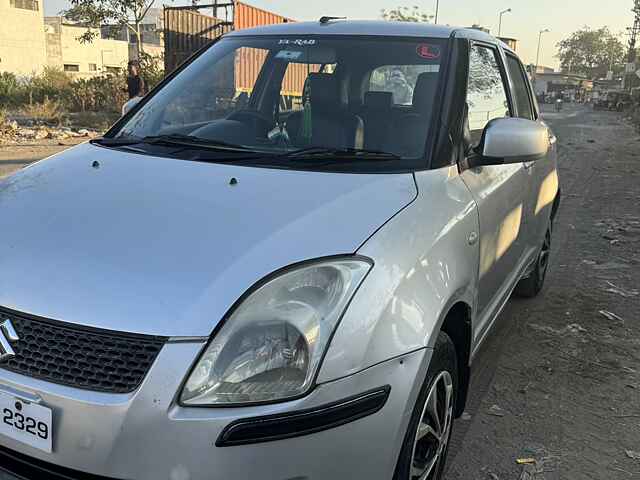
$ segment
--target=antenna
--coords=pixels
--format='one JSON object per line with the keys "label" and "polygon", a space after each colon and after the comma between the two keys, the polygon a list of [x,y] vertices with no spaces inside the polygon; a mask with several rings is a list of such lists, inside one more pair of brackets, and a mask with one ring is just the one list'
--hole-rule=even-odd
{"label": "antenna", "polygon": [[328,16],[324,16],[320,18],[319,22],[324,25],[325,24],[327,24],[332,21],[337,20],[345,20],[348,18],[346,17]]}

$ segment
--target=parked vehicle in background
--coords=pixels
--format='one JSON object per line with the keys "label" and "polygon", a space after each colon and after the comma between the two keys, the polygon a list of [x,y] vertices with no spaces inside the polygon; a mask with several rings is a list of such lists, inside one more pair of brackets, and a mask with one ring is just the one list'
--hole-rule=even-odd
{"label": "parked vehicle in background", "polygon": [[[184,64],[175,74],[132,107],[104,137],[64,152],[0,181],[0,353],[0,468],[25,478],[226,480],[231,478],[412,480],[442,479],[454,419],[464,412],[472,362],[512,292],[530,298],[541,292],[549,264],[553,219],[559,204],[556,139],[540,116],[525,69],[515,53],[496,39],[478,30],[392,22],[340,22],[326,18],[316,23],[293,23],[231,33]],[[227,81],[238,62],[260,62],[243,101]],[[301,102],[282,107],[289,80],[302,95]]]}
{"label": "parked vehicle in background", "polygon": [[632,99],[630,93],[615,91],[609,91],[599,96],[593,103],[595,110],[606,110],[622,112],[632,105]]}

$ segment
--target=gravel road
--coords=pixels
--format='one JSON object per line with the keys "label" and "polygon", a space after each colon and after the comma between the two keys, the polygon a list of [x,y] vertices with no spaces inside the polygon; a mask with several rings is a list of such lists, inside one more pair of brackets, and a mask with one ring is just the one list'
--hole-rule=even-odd
{"label": "gravel road", "polygon": [[[563,201],[555,226],[552,264],[542,296],[533,300],[512,300],[502,313],[495,334],[483,347],[474,368],[468,416],[456,425],[447,480],[582,479],[612,480],[640,478],[640,456],[633,458],[640,449],[640,265],[640,136],[616,113],[592,111],[583,107],[570,107],[560,113],[547,113],[545,117],[560,139],[560,171]],[[522,467],[516,459],[535,458],[537,465]]]}
{"label": "gravel road", "polygon": [[[544,115],[559,137],[561,182],[563,191],[563,201],[554,233],[553,258],[545,290],[537,300],[512,300],[501,315],[495,333],[484,346],[474,366],[473,381],[467,415],[456,424],[447,480],[640,479],[640,460],[632,458],[640,452],[640,239],[640,137],[617,113],[593,112],[583,107],[569,107],[563,112]],[[0,176],[62,148],[55,144],[30,147],[0,147]],[[536,464],[522,467],[516,459],[532,458]],[[11,480],[1,474],[0,480]]]}

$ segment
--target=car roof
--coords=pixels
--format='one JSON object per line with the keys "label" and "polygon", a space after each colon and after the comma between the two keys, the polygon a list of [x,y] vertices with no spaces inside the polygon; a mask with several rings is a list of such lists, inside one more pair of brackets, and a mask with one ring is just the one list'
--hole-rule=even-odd
{"label": "car roof", "polygon": [[407,22],[360,20],[347,21],[339,20],[333,20],[325,23],[319,22],[292,22],[259,27],[231,32],[226,36],[283,35],[340,35],[363,36],[404,37],[425,37],[446,39],[452,36],[459,38],[467,38],[496,44],[500,41],[481,30],[432,24],[421,22]]}

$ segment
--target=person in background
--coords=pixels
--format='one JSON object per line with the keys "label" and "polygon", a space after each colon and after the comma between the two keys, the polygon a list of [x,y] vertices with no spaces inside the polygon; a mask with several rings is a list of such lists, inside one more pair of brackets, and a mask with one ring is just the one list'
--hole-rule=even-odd
{"label": "person in background", "polygon": [[130,100],[131,98],[144,96],[146,88],[143,78],[140,75],[140,66],[138,61],[132,59],[128,64],[127,91]]}

